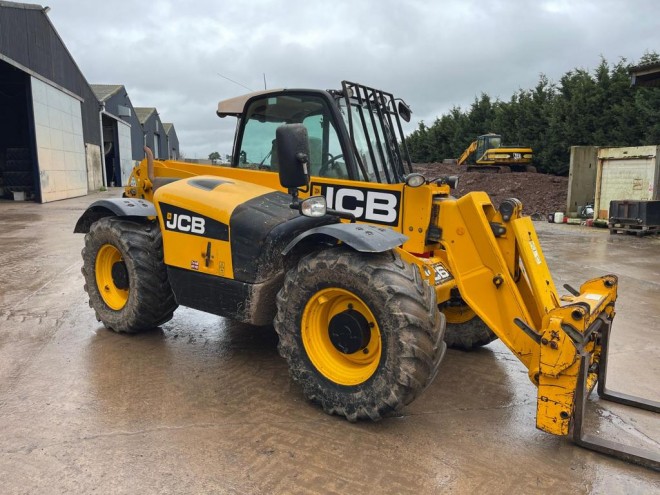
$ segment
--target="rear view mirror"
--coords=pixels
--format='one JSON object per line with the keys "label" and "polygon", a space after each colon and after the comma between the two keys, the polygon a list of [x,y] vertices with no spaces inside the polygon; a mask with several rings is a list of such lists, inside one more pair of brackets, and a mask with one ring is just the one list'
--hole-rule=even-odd
{"label": "rear view mirror", "polygon": [[276,133],[276,142],[279,165],[279,176],[280,184],[289,190],[307,186],[309,182],[308,161],[309,163],[309,143],[307,130],[305,126],[301,124],[286,124],[277,128]]}
{"label": "rear view mirror", "polygon": [[398,111],[400,118],[406,122],[410,122],[412,112],[410,108],[406,103],[401,100],[399,100],[398,105]]}

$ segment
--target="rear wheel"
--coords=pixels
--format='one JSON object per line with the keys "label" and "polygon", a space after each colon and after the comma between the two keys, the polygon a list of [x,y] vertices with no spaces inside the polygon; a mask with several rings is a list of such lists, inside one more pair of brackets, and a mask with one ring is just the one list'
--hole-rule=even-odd
{"label": "rear wheel", "polygon": [[279,352],[287,360],[292,378],[301,385],[307,398],[320,404],[327,413],[344,416],[351,421],[368,418],[375,420],[408,404],[428,386],[435,376],[446,346],[443,341],[445,318],[437,309],[434,292],[421,278],[417,269],[405,263],[394,253],[371,254],[359,253],[346,248],[337,248],[307,255],[287,276],[277,299],[278,311],[274,323],[279,336]]}
{"label": "rear wheel", "polygon": [[447,321],[447,328],[445,334],[445,341],[448,347],[455,349],[466,351],[470,351],[488,344],[498,338],[496,334],[467,306],[448,306],[442,309]]}
{"label": "rear wheel", "polygon": [[82,272],[86,281],[85,288],[89,295],[90,305],[96,312],[97,319],[107,327],[119,332],[135,333],[155,327],[171,319],[177,306],[168,280],[166,268],[163,261],[162,238],[158,226],[154,223],[139,223],[116,217],[105,217],[94,223],[85,237],[85,246],[82,252],[83,262]]}

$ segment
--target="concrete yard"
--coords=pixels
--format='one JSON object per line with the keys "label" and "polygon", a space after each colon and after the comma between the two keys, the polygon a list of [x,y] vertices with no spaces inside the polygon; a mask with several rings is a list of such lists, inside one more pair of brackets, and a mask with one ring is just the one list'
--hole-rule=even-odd
{"label": "concrete yard", "polygon": [[[279,357],[274,329],[252,327],[184,308],[159,329],[135,336],[118,335],[100,325],[89,307],[80,270],[83,236],[71,232],[84,208],[99,197],[119,197],[119,188],[108,192],[46,204],[0,201],[0,493],[232,493],[243,494],[296,493],[415,494],[438,493],[660,493],[660,474],[596,454],[534,428],[536,391],[519,361],[499,341],[473,353],[448,352],[435,382],[399,416],[376,423],[352,423],[326,414],[305,400],[298,386],[290,381],[285,361]],[[558,289],[566,282],[576,287],[589,278],[613,272],[619,277],[619,297],[614,325],[609,384],[612,388],[660,401],[660,237],[611,236],[607,230],[536,222],[540,238]],[[593,400],[589,407],[589,431],[658,452],[660,448],[660,417]]]}

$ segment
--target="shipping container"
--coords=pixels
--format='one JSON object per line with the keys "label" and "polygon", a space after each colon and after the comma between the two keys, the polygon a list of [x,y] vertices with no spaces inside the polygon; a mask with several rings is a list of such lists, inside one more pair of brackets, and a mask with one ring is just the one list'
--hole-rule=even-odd
{"label": "shipping container", "polygon": [[608,219],[609,215],[610,202],[614,200],[628,200],[647,201],[660,199],[660,159],[659,146],[642,146],[638,147],[614,148],[601,148],[598,152],[595,199],[594,206],[594,219]]}

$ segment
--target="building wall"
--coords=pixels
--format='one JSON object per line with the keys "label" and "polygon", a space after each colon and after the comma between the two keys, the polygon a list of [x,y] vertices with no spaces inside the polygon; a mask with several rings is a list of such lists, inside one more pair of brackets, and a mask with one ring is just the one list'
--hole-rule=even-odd
{"label": "building wall", "polygon": [[595,197],[597,166],[598,160],[597,156],[598,152],[598,148],[594,146],[572,146],[570,153],[570,164],[568,188],[566,214],[578,213],[580,207],[593,202]]}
{"label": "building wall", "polygon": [[178,137],[175,129],[173,125],[167,135],[168,147],[168,157],[172,159],[176,160],[180,158],[180,151]]}

